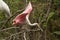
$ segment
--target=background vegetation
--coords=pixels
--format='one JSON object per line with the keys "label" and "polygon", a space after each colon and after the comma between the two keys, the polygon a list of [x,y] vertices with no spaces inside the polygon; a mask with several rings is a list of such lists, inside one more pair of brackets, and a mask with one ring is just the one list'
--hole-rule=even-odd
{"label": "background vegetation", "polygon": [[[0,40],[26,40],[24,39],[24,35],[23,35],[24,33],[23,32],[26,32],[26,36],[25,36],[27,40],[59,40],[60,39],[60,0],[27,0],[27,3],[26,0],[4,0],[9,5],[11,12],[11,13],[13,16],[12,18],[6,19],[2,11],[0,11]],[[31,23],[38,22],[40,26],[44,31],[42,32],[40,30],[36,30],[36,31],[26,31],[21,29],[21,27],[20,26],[14,26],[12,25],[12,21],[14,17],[22,12],[27,5],[29,1],[31,1],[33,6],[33,10],[30,16],[30,21],[31,21]],[[26,29],[27,28],[27,29],[36,29],[36,27],[31,27],[31,26],[29,26],[27,24],[22,26],[23,27]],[[18,10],[21,10],[19,13],[16,13]],[[11,27],[15,27],[15,28],[11,28]],[[18,27],[20,27],[19,29]],[[14,15],[14,14],[16,14]],[[22,9],[23,9],[23,10]],[[26,28],[25,28],[26,27]],[[19,31],[18,30],[19,30]]]}

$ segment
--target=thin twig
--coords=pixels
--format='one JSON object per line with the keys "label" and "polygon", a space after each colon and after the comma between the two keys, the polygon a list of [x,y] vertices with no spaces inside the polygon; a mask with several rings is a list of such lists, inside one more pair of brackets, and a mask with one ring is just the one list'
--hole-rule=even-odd
{"label": "thin twig", "polygon": [[[47,12],[46,17],[45,17],[46,19],[46,21],[49,14],[52,4],[52,0],[50,0]],[[45,40],[47,40],[46,37],[47,39],[46,35],[47,37],[46,29],[47,31],[47,27],[46,26],[45,35]],[[47,26],[47,21],[46,23]]]}
{"label": "thin twig", "polygon": [[21,32],[20,32],[13,34],[8,37],[4,38],[6,39],[19,34],[24,33],[24,31],[23,31]]}
{"label": "thin twig", "polygon": [[43,30],[38,23],[37,25],[42,32],[43,32]]}
{"label": "thin twig", "polygon": [[41,30],[39,29],[37,30],[24,30],[20,32],[13,34],[8,37],[4,38],[6,39],[19,34],[24,33],[24,36],[25,40],[26,40],[25,36],[27,35],[23,32],[28,32],[33,31],[33,32]]}
{"label": "thin twig", "polygon": [[6,33],[10,35],[12,34],[8,32],[4,32]]}
{"label": "thin twig", "polygon": [[28,40],[26,38],[26,32],[22,33],[24,34],[23,38],[24,36],[24,40]]}
{"label": "thin twig", "polygon": [[15,36],[14,35],[13,40],[15,40]]}
{"label": "thin twig", "polygon": [[46,37],[47,39],[46,35],[47,37],[46,33],[47,34],[45,29],[45,40],[47,40]]}
{"label": "thin twig", "polygon": [[3,31],[9,30],[15,28],[20,28],[18,27],[12,27],[8,28],[5,29],[1,30],[0,31],[0,32]]}
{"label": "thin twig", "polygon": [[27,30],[27,32],[34,31],[32,32],[40,31],[40,29],[36,29],[38,30]]}
{"label": "thin twig", "polygon": [[52,2],[52,0],[50,0],[47,12],[46,17],[47,18],[49,14],[51,8]]}

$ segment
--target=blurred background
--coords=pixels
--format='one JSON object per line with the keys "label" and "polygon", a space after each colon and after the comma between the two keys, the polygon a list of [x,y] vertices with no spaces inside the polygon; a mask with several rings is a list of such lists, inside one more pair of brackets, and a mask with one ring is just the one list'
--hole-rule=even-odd
{"label": "blurred background", "polygon": [[[20,27],[20,26],[14,26],[12,25],[12,21],[16,17],[16,15],[20,14],[23,10],[22,9],[24,9],[27,5],[29,1],[32,3],[32,6],[33,6],[33,11],[31,13],[29,18],[31,22],[31,23],[34,23],[35,22],[39,23],[40,26],[43,29],[43,32],[40,31],[40,30],[37,30],[37,31],[28,31],[26,32],[26,36],[25,36],[27,40],[60,40],[60,0],[27,0],[27,3],[26,0],[2,0],[5,1],[8,4],[9,7],[12,15],[14,15],[13,17],[9,19],[8,21],[6,21],[7,19],[5,18],[4,14],[3,14],[4,12],[0,11],[0,40],[25,40],[24,37],[23,33],[19,33],[19,32],[22,32],[22,29],[21,28],[18,29],[18,28],[12,28],[12,29],[6,30],[7,28],[10,28],[10,27]],[[22,26],[22,27],[26,27],[27,29],[36,29],[35,25],[34,27],[28,26],[27,24]],[[20,12],[15,14],[16,11],[21,10]],[[18,31],[20,29],[20,31]],[[3,31],[1,31],[2,29]],[[15,15],[14,14],[15,14]],[[4,30],[5,29],[5,30]]]}

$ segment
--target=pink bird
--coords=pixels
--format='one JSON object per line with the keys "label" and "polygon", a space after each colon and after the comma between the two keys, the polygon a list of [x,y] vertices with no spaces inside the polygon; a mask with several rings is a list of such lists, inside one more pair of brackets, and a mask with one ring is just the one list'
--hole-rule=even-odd
{"label": "pink bird", "polygon": [[17,15],[13,21],[13,25],[15,25],[24,24],[26,20],[26,15],[27,17],[28,13],[29,15],[32,10],[32,6],[30,2],[29,2],[28,6],[26,8],[21,14]]}
{"label": "pink bird", "polygon": [[33,26],[37,25],[41,30],[42,31],[43,31],[38,24],[39,23],[35,23],[31,24],[29,20],[29,16],[33,8],[32,9],[32,5],[30,1],[29,3],[24,11],[20,14],[15,17],[15,19],[13,19],[13,25],[22,25],[26,23],[31,26]]}

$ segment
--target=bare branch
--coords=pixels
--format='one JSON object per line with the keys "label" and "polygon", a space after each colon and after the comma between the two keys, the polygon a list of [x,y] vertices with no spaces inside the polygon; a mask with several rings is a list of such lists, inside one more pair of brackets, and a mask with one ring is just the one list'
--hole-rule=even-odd
{"label": "bare branch", "polygon": [[47,18],[49,14],[51,8],[52,2],[52,0],[50,0],[47,12],[46,17]]}
{"label": "bare branch", "polygon": [[12,27],[8,28],[5,29],[1,30],[0,31],[0,32],[3,31],[9,30],[13,28],[20,28],[18,27]]}
{"label": "bare branch", "polygon": [[13,40],[15,40],[15,36],[14,35]]}
{"label": "bare branch", "polygon": [[26,33],[24,31],[23,35],[24,34],[23,38],[24,36],[24,40],[28,40],[26,38]]}
{"label": "bare branch", "polygon": [[24,31],[23,31],[21,32],[20,32],[10,35],[11,36],[4,38],[7,39],[11,37],[19,34],[24,33]]}

